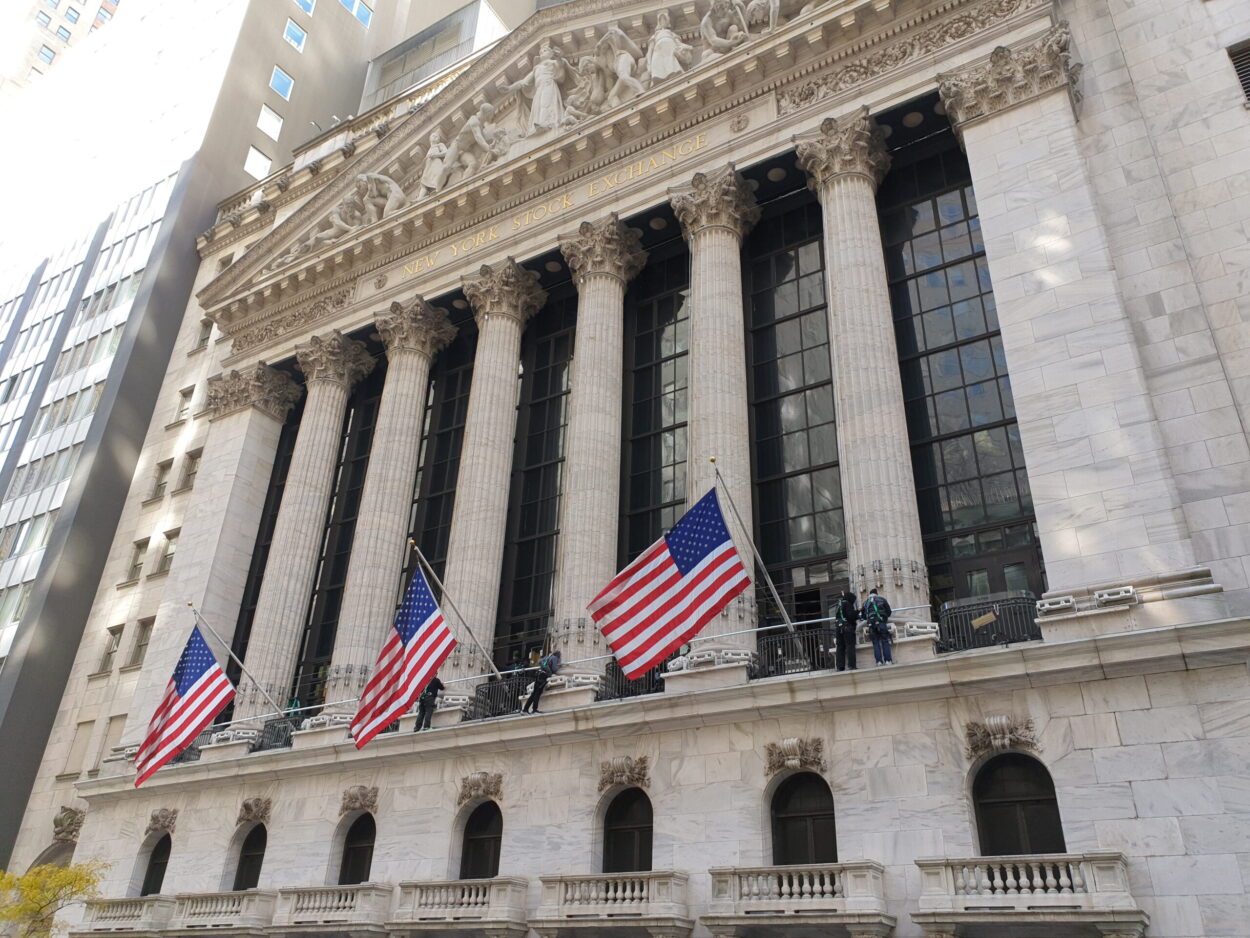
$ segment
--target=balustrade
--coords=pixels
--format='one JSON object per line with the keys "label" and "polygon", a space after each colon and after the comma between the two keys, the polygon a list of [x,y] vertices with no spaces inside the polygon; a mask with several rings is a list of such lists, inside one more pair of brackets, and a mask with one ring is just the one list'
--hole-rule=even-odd
{"label": "balustrade", "polygon": [[272,924],[277,892],[254,890],[178,895],[170,928],[191,928],[263,927]]}
{"label": "balustrade", "polygon": [[280,889],[274,921],[276,926],[343,923],[380,925],[389,918],[395,889],[389,884],[365,883],[360,885],[289,888]]}
{"label": "balustrade", "polygon": [[90,900],[86,903],[83,921],[72,933],[111,931],[146,931],[164,928],[169,921],[174,909],[175,901],[173,897],[155,895],[135,898]]}
{"label": "balustrade", "polygon": [[510,877],[496,877],[491,879],[401,883],[395,918],[397,922],[479,921],[485,920],[515,922],[524,930],[526,917],[525,905],[527,882],[524,878]]}
{"label": "balustrade", "polygon": [[859,918],[865,915],[885,915],[884,870],[881,864],[871,861],[841,864],[813,864],[761,867],[716,868],[710,870],[712,889],[708,919],[726,925],[734,916],[758,916],[799,914],[808,915],[824,913],[834,916],[849,915]]}
{"label": "balustrade", "polygon": [[612,874],[541,877],[543,898],[537,916],[539,920],[618,918],[632,917],[643,918],[659,917],[685,919],[687,874],[673,871],[649,871]]}

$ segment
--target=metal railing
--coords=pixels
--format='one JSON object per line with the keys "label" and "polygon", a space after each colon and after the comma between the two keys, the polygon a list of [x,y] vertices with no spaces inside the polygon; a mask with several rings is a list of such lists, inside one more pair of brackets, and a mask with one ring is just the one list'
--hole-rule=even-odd
{"label": "metal railing", "polygon": [[285,717],[281,717],[267,721],[263,724],[259,735],[251,747],[251,752],[257,752],[292,747],[292,735],[296,727],[293,719]]}
{"label": "metal railing", "polygon": [[631,680],[625,677],[617,661],[613,658],[607,662],[600,687],[596,694],[596,701],[624,699],[651,694],[661,693],[664,689],[664,667],[677,655],[673,654],[635,680]]}
{"label": "metal railing", "polygon": [[488,680],[474,688],[474,695],[470,702],[461,721],[469,721],[499,717],[519,712],[521,707],[520,697],[534,680],[535,673],[531,668],[517,671],[504,672],[500,679]]}
{"label": "metal railing", "polygon": [[198,761],[201,757],[201,747],[210,744],[212,735],[219,728],[210,726],[196,736],[194,740],[180,753],[170,760],[170,764],[182,764]]}
{"label": "metal railing", "polygon": [[757,658],[749,674],[752,679],[830,669],[834,667],[836,646],[835,631],[832,627],[820,627],[789,632],[784,630],[767,634],[760,634],[757,640]]}
{"label": "metal railing", "polygon": [[1026,591],[1014,591],[943,603],[939,616],[938,653],[952,652],[1023,641],[1041,640],[1042,634],[1037,622],[1036,596]]}

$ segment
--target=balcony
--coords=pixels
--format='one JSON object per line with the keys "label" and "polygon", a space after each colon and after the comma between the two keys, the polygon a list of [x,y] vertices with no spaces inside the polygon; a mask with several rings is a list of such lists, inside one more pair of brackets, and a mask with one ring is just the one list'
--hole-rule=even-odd
{"label": "balcony", "polygon": [[537,916],[529,923],[541,938],[562,938],[596,930],[620,938],[625,936],[683,938],[691,932],[693,925],[687,914],[686,894],[687,874],[673,871],[646,871],[629,873],[540,877],[542,885],[542,897]]}
{"label": "balcony", "polygon": [[390,920],[395,888],[389,884],[365,883],[360,885],[341,886],[284,888],[279,890],[273,925],[269,933],[284,935],[304,935],[312,933],[348,936],[366,935],[386,932],[385,923]]}
{"label": "balcony", "polygon": [[138,898],[90,900],[86,903],[83,920],[70,934],[97,934],[101,932],[109,932],[127,935],[156,935],[167,927],[175,908],[175,898],[170,896],[153,895]]}
{"label": "balcony", "polygon": [[884,893],[884,867],[878,863],[869,861],[853,863],[710,869],[712,888],[708,914],[701,917],[701,923],[715,935],[742,938],[818,938],[847,935],[888,935],[894,928],[896,918],[886,913]]}
{"label": "balcony", "polygon": [[260,934],[273,922],[277,892],[252,889],[244,891],[177,895],[173,914],[168,926],[171,931],[227,930],[232,934]]}
{"label": "balcony", "polygon": [[911,917],[929,933],[956,933],[967,938],[1012,938],[1044,934],[1050,938],[1061,936],[1100,936],[1106,932],[1140,936],[1150,920],[1131,896],[1125,857],[1116,852],[1095,852],[1080,854],[1055,854],[963,859],[917,859],[921,874],[919,909]]}
{"label": "balcony", "polygon": [[529,929],[526,912],[527,880],[515,877],[497,877],[490,879],[400,884],[398,904],[387,930],[391,935],[426,936],[454,935],[463,938],[504,938],[509,935],[523,938]]}

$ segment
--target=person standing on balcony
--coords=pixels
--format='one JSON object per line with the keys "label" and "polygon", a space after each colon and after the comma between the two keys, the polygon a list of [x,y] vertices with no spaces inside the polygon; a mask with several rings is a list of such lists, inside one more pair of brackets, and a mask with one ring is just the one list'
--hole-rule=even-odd
{"label": "person standing on balcony", "polygon": [[430,728],[432,716],[437,704],[437,699],[445,691],[445,686],[435,673],[430,680],[418,699],[418,717],[414,732]]}
{"label": "person standing on balcony", "polygon": [[856,670],[856,640],[857,622],[860,616],[855,596],[852,592],[845,591],[835,605],[834,610],[836,649],[835,662],[837,671]]}
{"label": "person standing on balcony", "polygon": [[876,665],[892,664],[891,639],[889,621],[892,611],[888,602],[873,588],[864,604],[862,614],[867,624],[869,634],[873,647]]}
{"label": "person standing on balcony", "polygon": [[561,660],[561,652],[557,650],[550,653],[539,661],[537,677],[535,677],[533,689],[524,707],[522,708],[523,712],[538,713],[538,704],[546,685],[551,677],[559,671]]}

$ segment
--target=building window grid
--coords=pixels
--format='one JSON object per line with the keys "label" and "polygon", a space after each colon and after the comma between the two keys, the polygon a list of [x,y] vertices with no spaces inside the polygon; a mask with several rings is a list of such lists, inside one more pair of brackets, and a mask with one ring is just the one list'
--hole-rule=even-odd
{"label": "building window grid", "polygon": [[71,34],[69,29],[63,26],[57,26],[56,33],[57,37],[63,41],[67,42],[71,39]]}
{"label": "building window grid", "polygon": [[202,450],[196,450],[187,453],[184,462],[182,477],[180,481],[178,491],[181,492],[193,489],[200,466],[202,455]]}
{"label": "building window grid", "polygon": [[46,28],[50,26],[51,20],[51,16],[47,13],[43,11],[39,11],[36,15],[36,19],[39,25]]}
{"label": "building window grid", "polygon": [[173,422],[176,423],[187,419],[191,415],[193,396],[194,398],[194,387],[182,389],[179,393]]}
{"label": "building window grid", "polygon": [[654,257],[631,285],[626,304],[627,400],[625,447],[624,523],[622,527],[622,562],[631,561],[681,518],[687,501],[686,468],[687,451],[689,272],[688,252],[681,250],[666,257]]}
{"label": "building window grid", "polygon": [[316,2],[316,0],[293,0],[294,4],[309,15],[313,14]]}
{"label": "building window grid", "polygon": [[157,463],[155,469],[152,489],[149,495],[149,499],[157,499],[163,497],[168,488],[168,484],[173,465],[173,459]]}
{"label": "building window grid", "polygon": [[80,12],[74,7],[70,6],[66,10],[64,14],[65,19],[72,23],[77,23],[80,17]]}
{"label": "building window grid", "polygon": [[180,530],[174,530],[165,533],[164,538],[165,542],[164,549],[156,570],[153,575],[168,573],[172,566],[174,559],[180,534]]}
{"label": "building window grid", "polygon": [[213,328],[213,324],[211,320],[206,320],[201,322],[194,349],[198,351],[207,347],[211,339]]}
{"label": "building window grid", "polygon": [[130,561],[128,566],[126,580],[131,581],[139,579],[142,573],[149,544],[149,539],[143,539],[133,543]]}
{"label": "building window grid", "polygon": [[368,28],[371,22],[373,11],[370,7],[361,0],[339,0],[340,5],[349,12],[364,26]]}
{"label": "building window grid", "polygon": [[47,64],[51,64],[55,58],[56,54],[54,50],[53,50],[45,44],[41,44],[40,48],[37,54],[38,58]]}

